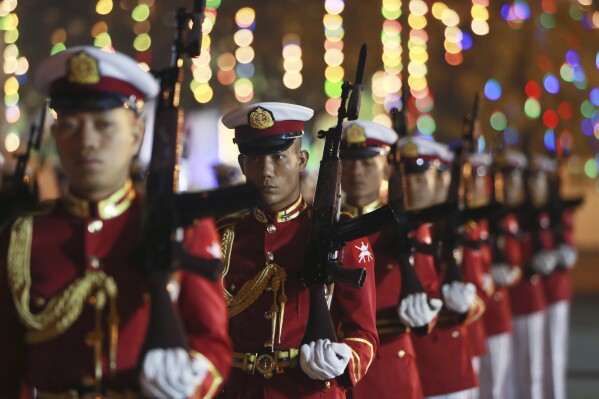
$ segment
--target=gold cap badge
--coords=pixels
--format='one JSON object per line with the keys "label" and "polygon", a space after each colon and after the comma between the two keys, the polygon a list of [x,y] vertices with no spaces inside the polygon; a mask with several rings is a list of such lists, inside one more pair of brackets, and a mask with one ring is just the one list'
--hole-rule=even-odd
{"label": "gold cap badge", "polygon": [[410,142],[401,148],[401,155],[405,156],[406,157],[416,157],[419,155],[418,152],[418,145],[412,142]]}
{"label": "gold cap badge", "polygon": [[275,121],[272,112],[268,110],[261,107],[257,107],[248,114],[248,118],[249,124],[252,128],[257,129],[265,129],[270,127],[274,125]]}
{"label": "gold cap badge", "polygon": [[81,84],[97,84],[100,80],[99,68],[97,60],[85,52],[80,52],[69,59],[68,63],[67,78],[69,82]]}
{"label": "gold cap badge", "polygon": [[352,124],[345,130],[345,134],[346,140],[348,144],[357,144],[364,143],[367,138],[363,127],[357,124]]}

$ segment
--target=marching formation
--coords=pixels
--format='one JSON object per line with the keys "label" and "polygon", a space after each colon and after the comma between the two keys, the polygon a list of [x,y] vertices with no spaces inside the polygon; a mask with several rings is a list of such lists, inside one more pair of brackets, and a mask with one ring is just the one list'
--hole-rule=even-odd
{"label": "marching formation", "polygon": [[[408,132],[407,109],[391,111],[394,128],[358,118],[366,51],[364,47],[354,83],[345,82],[336,126],[317,134],[325,142],[313,204],[306,203],[299,187],[310,156],[302,147],[304,124],[314,116],[312,108],[275,101],[246,105],[222,116],[223,124],[234,131],[240,169],[248,184],[201,195],[179,194],[176,187],[179,119],[177,73],[161,74],[160,83],[128,56],[81,45],[52,56],[37,68],[36,89],[48,98],[55,117],[51,130],[69,188],[61,199],[40,204],[25,200],[21,177],[2,187],[0,245],[0,398],[76,399],[81,398],[402,398],[565,399],[570,287],[568,273],[578,260],[572,234],[572,212],[581,201],[561,198],[558,156],[492,148],[491,154],[476,151],[476,108],[466,121],[460,142],[451,146]],[[144,192],[134,189],[129,170],[144,137],[148,101],[158,101],[151,163]]]}

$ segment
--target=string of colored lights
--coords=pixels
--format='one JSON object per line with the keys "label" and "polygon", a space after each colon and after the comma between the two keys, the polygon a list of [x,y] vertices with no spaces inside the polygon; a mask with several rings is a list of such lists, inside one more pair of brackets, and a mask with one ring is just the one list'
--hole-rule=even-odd
{"label": "string of colored lights", "polygon": [[392,108],[401,106],[399,93],[402,93],[402,72],[403,71],[401,37],[402,27],[399,19],[402,14],[402,0],[383,0],[381,11],[384,18],[381,34],[381,42],[383,46],[383,50],[381,58],[383,63],[383,70],[376,71],[372,77],[372,98],[373,100],[372,109],[373,121],[391,127],[391,120],[386,112]]}
{"label": "string of colored lights", "polygon": [[344,43],[342,39],[344,35],[343,18],[340,13],[344,10],[345,4],[343,0],[326,0],[324,5],[326,12],[323,18],[324,30],[325,37],[324,46],[325,51],[324,58],[326,65],[324,91],[328,98],[325,104],[326,111],[331,115],[336,115],[340,102],[342,82],[344,78],[344,69],[342,65],[344,57],[343,51]]}
{"label": "string of colored lights", "polygon": [[137,5],[131,10],[131,17],[134,22],[133,27],[133,31],[136,35],[132,44],[137,53],[135,57],[140,64],[144,69],[149,70],[152,59],[151,47],[152,41],[150,34],[151,25],[149,20],[154,3],[154,0],[138,0]]}
{"label": "string of colored lights", "polygon": [[212,40],[210,35],[216,23],[217,11],[221,4],[221,0],[208,0],[206,4],[204,20],[202,26],[202,42],[200,55],[192,60],[191,70],[193,78],[190,83],[190,87],[195,99],[199,103],[208,103],[213,97],[213,90],[210,85],[210,81],[213,75],[211,67],[211,44]]}
{"label": "string of colored lights", "polygon": [[255,71],[253,60],[255,55],[254,50],[251,44],[253,41],[253,31],[256,25],[256,17],[255,10],[249,7],[245,7],[238,10],[235,16],[235,21],[237,25],[238,29],[234,36],[234,41],[238,47],[235,52],[236,66],[235,66],[237,78],[233,86],[236,99],[242,103],[247,103],[254,97],[254,88],[252,78]]}
{"label": "string of colored lights", "polygon": [[6,137],[4,143],[5,149],[9,152],[15,151],[19,148],[20,142],[20,134],[19,123],[21,120],[21,113],[19,105],[19,89],[25,82],[29,65],[27,58],[21,55],[17,43],[19,33],[18,29],[19,21],[16,11],[18,4],[17,0],[4,0],[0,5],[0,28],[3,32],[3,38],[5,46],[3,54],[4,90],[5,120],[8,124]]}
{"label": "string of colored lights", "polygon": [[[108,31],[108,27],[105,21],[101,20],[100,22],[104,22],[103,25],[100,25],[101,29],[100,30],[95,37],[94,41],[94,45],[101,48],[106,50],[113,51],[112,40],[110,35]],[[96,4],[96,13],[102,16],[108,17],[113,9],[113,0],[99,0]],[[92,36],[94,33],[92,30]]]}
{"label": "string of colored lights", "polygon": [[[445,3],[439,2],[435,2],[432,7],[431,11],[434,18],[442,22],[445,26],[444,37],[445,60],[448,64],[454,66],[460,65],[463,61],[462,51],[463,47],[462,43],[464,39],[464,32],[458,26],[460,23],[460,19],[459,15],[455,10],[448,7]],[[480,5],[476,4],[473,5],[471,13],[474,18],[480,14]],[[473,19],[472,24],[478,23],[479,19]],[[470,38],[469,42],[471,47],[472,40]]]}
{"label": "string of colored lights", "polygon": [[283,78],[283,84],[288,88],[293,90],[298,89],[301,85],[303,80],[301,72],[303,67],[302,54],[300,38],[297,34],[286,34],[283,38],[282,52],[284,73]]}

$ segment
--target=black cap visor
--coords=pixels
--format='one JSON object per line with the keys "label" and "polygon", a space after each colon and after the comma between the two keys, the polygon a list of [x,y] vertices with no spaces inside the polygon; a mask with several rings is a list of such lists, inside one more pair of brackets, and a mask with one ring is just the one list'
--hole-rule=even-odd
{"label": "black cap visor", "polygon": [[127,107],[136,110],[137,106],[135,99],[118,93],[93,90],[85,91],[78,90],[76,91],[67,91],[51,95],[50,102],[50,107],[56,110],[77,110],[104,111],[116,108]]}

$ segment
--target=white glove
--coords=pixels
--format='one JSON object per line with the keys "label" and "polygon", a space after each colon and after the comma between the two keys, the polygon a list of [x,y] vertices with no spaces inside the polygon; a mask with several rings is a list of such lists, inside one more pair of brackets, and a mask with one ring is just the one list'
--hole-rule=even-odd
{"label": "white glove", "polygon": [[467,312],[474,301],[476,297],[476,287],[471,283],[466,283],[455,281],[450,284],[443,285],[442,290],[444,302],[447,308],[457,313],[462,314]]}
{"label": "white glove", "polygon": [[578,257],[578,251],[573,247],[563,243],[559,244],[557,249],[558,259],[558,264],[570,270],[574,266],[577,261]]}
{"label": "white glove", "polygon": [[542,250],[537,253],[534,256],[531,263],[533,270],[542,275],[549,275],[557,267],[558,261],[558,255],[557,251]]}
{"label": "white glove", "polygon": [[414,328],[424,326],[430,323],[443,306],[443,302],[439,299],[434,298],[428,299],[427,294],[425,293],[418,293],[416,294],[410,294],[402,300],[398,308],[399,317],[403,324],[407,325]]}
{"label": "white glove", "polygon": [[492,265],[491,269],[494,280],[497,286],[506,287],[512,286],[516,281],[521,273],[518,267],[513,267],[505,263],[498,263]]}
{"label": "white glove", "polygon": [[351,348],[347,345],[343,343],[333,343],[328,340],[317,339],[319,340],[302,345],[300,349],[300,364],[303,371],[311,378],[317,380],[325,380],[334,378],[342,374],[350,360],[351,352]]}
{"label": "white glove", "polygon": [[495,286],[492,275],[488,273],[484,273],[482,277],[482,283],[483,283],[482,287],[487,296],[491,296],[495,290]]}
{"label": "white glove", "polygon": [[173,398],[186,398],[192,395],[201,384],[204,379],[209,368],[209,364],[207,360],[202,358],[191,358],[187,351],[182,348],[169,348],[167,349],[152,349],[145,356],[142,369],[140,373],[140,383],[143,395],[152,398],[164,399]]}

